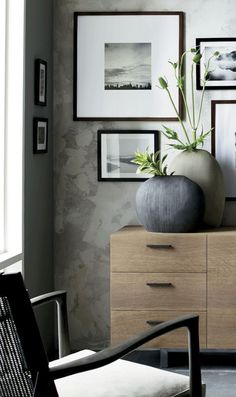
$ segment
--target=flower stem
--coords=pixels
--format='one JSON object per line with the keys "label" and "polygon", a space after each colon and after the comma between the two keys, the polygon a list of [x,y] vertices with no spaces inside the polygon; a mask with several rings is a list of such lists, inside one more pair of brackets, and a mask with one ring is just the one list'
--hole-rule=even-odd
{"label": "flower stem", "polygon": [[[180,90],[183,100],[186,112],[189,122],[190,126],[193,130],[194,127],[191,118],[190,114],[189,109],[186,98],[182,85],[178,85],[180,89]],[[179,69],[178,70],[178,78],[176,75],[177,83],[178,83],[181,78],[182,74],[182,71],[184,58],[187,54],[187,53],[191,51],[185,51],[182,55],[180,61]]]}
{"label": "flower stem", "polygon": [[170,100],[174,109],[181,126],[183,130],[185,135],[188,142],[189,144],[190,142],[189,137],[186,129],[183,123],[176,107],[169,90],[167,87],[166,90],[168,94]]}
{"label": "flower stem", "polygon": [[195,106],[194,95],[194,91],[193,74],[193,64],[192,62],[191,69],[191,86],[192,102],[192,108],[193,124],[193,138],[195,142],[196,139],[196,134],[197,130],[195,124]]}
{"label": "flower stem", "polygon": [[202,93],[200,103],[200,105],[198,119],[196,127],[196,131],[198,129],[200,121],[200,119],[202,111],[203,99],[206,85],[207,81],[207,76],[209,69],[210,62],[214,55],[208,59],[208,60],[205,68],[203,84]]}

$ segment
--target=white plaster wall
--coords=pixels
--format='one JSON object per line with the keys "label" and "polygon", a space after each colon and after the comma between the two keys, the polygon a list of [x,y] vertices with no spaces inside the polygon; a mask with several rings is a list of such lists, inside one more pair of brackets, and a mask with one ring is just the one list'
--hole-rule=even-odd
{"label": "white plaster wall", "polygon": [[[109,237],[112,232],[127,224],[137,223],[135,208],[135,194],[139,183],[97,182],[97,167],[96,134],[98,129],[116,128],[160,129],[162,123],[154,122],[73,122],[72,118],[73,68],[73,11],[185,11],[185,47],[189,48],[195,45],[195,37],[236,37],[236,27],[235,23],[236,7],[235,0],[109,0],[54,0],[54,149],[55,161],[54,165],[55,179],[54,193],[56,202],[55,211],[55,277],[56,287],[68,289],[69,295],[69,307],[70,323],[73,347],[100,347],[109,343],[109,279],[110,275],[109,260]],[[210,128],[210,99],[236,99],[236,90],[223,91],[207,91],[203,112],[204,130]],[[236,203],[231,202],[226,205],[223,224],[236,224]],[[168,123],[168,125],[178,128],[177,123]],[[209,148],[210,142],[205,147]]]}

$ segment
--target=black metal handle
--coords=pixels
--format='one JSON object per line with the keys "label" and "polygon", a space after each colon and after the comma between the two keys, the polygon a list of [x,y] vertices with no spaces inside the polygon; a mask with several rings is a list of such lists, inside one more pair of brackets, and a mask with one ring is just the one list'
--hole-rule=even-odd
{"label": "black metal handle", "polygon": [[147,244],[146,246],[147,248],[156,249],[168,249],[175,248],[170,244]]}
{"label": "black metal handle", "polygon": [[147,282],[146,285],[150,287],[173,287],[173,284],[169,282]]}
{"label": "black metal handle", "polygon": [[145,322],[149,325],[153,326],[158,325],[163,323],[163,321],[153,320],[148,320]]}

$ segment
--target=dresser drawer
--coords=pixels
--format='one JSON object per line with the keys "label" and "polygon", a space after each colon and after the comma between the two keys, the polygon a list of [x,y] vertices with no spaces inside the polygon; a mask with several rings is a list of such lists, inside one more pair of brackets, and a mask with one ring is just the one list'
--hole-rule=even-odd
{"label": "dresser drawer", "polygon": [[111,290],[111,303],[112,309],[136,309],[144,309],[149,310],[153,309],[170,310],[177,310],[181,308],[181,310],[206,310],[206,273],[177,273],[173,274],[159,273],[112,273],[111,278],[112,285]]}
{"label": "dresser drawer", "polygon": [[206,235],[200,233],[186,234],[152,233],[146,231],[140,227],[127,227],[116,233],[111,236],[111,263],[113,272],[201,272],[206,272]]}
{"label": "dresser drawer", "polygon": [[[206,348],[206,313],[202,312],[198,313],[178,311],[112,311],[111,316],[111,343],[114,344],[121,342],[150,328],[154,322],[160,322],[169,320],[187,314],[198,314],[200,319],[200,342],[201,348]],[[145,347],[168,348],[186,348],[188,339],[187,334],[187,330],[184,328],[169,333],[153,340],[144,345]]]}

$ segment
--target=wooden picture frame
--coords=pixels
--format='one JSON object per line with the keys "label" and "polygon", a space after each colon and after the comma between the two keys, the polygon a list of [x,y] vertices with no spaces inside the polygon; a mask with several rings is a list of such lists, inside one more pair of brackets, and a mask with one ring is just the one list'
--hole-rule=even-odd
{"label": "wooden picture frame", "polygon": [[47,62],[41,59],[36,59],[35,62],[35,104],[38,105],[42,106],[46,106],[47,102]]}
{"label": "wooden picture frame", "polygon": [[36,154],[43,153],[47,153],[48,149],[48,119],[46,118],[39,118],[35,117],[33,120],[33,153]]}
{"label": "wooden picture frame", "polygon": [[160,148],[159,139],[159,132],[151,130],[98,130],[97,134],[98,154],[98,181],[136,182],[144,181],[153,176],[149,174],[136,174],[137,166],[129,161],[134,158],[136,150],[138,150],[142,152],[148,149],[150,153],[156,152]]}
{"label": "wooden picture frame", "polygon": [[236,199],[236,124],[236,100],[211,100],[211,124],[213,129],[211,135],[211,152],[218,162],[222,170],[224,176],[226,195],[226,201],[235,201]]}
{"label": "wooden picture frame", "polygon": [[204,70],[204,65],[213,54],[217,51],[220,52],[218,56],[211,59],[210,65],[210,69],[207,83],[205,89],[212,90],[221,89],[236,89],[236,38],[196,38],[196,46],[200,51],[202,53],[202,57],[199,64],[196,65],[196,85],[198,90],[202,90],[203,86],[202,82]]}
{"label": "wooden picture frame", "polygon": [[158,77],[163,75],[167,77],[178,111],[182,117],[182,100],[169,60],[177,61],[183,53],[183,26],[184,12],[77,12],[74,15],[74,86],[73,117],[74,121],[85,120],[162,120],[173,121],[177,120],[176,115],[166,92],[157,87],[158,83]]}

